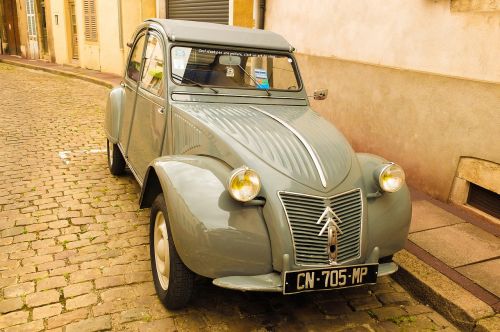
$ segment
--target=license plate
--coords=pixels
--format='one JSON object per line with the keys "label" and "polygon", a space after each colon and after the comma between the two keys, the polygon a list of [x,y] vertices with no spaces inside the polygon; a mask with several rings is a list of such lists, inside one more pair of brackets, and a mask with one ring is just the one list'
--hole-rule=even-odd
{"label": "license plate", "polygon": [[367,284],[376,284],[378,269],[378,264],[364,264],[366,265],[344,266],[293,271],[288,271],[284,273],[284,283],[283,294],[290,294],[311,291],[335,289],[352,287]]}

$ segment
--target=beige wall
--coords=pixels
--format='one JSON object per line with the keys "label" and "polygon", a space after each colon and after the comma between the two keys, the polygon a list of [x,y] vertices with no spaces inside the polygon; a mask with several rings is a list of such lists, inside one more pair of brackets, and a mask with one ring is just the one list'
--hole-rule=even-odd
{"label": "beige wall", "polygon": [[230,25],[252,28],[255,26],[254,17],[253,19],[254,0],[230,0],[230,10],[232,10],[232,13],[230,13]]}
{"label": "beige wall", "polygon": [[394,67],[404,68],[489,81],[500,82],[500,46],[500,12],[451,12],[449,0],[386,0],[382,1],[364,0],[308,0],[267,0],[265,25],[267,29],[283,34],[300,52],[313,55],[327,56]]}
{"label": "beige wall", "polygon": [[[70,40],[69,32],[66,26],[66,20],[65,22],[67,16],[65,4],[65,0],[51,0],[50,3],[51,15],[47,19],[52,22],[52,38],[54,42],[54,48],[55,62],[61,64],[66,64],[70,62],[69,44]],[[56,14],[58,18],[56,23]]]}
{"label": "beige wall", "polygon": [[99,39],[99,58],[100,70],[104,72],[108,72],[120,74],[123,70],[123,45],[120,45],[119,40],[119,12],[117,4],[118,0],[99,0],[97,12],[98,13]]}
{"label": "beige wall", "polygon": [[315,89],[327,86],[330,93],[326,101],[312,101],[312,107],[335,124],[347,137],[356,151],[375,153],[402,165],[407,173],[408,183],[434,196],[446,201],[448,197],[460,156],[469,156],[500,163],[500,144],[494,144],[500,141],[500,86],[493,84],[371,65],[325,57],[303,55],[297,54],[298,60],[304,80],[310,93]]}
{"label": "beige wall", "polygon": [[327,101],[312,101],[312,107],[339,127],[357,150],[379,154],[402,165],[406,170],[409,183],[442,200],[448,199],[460,157],[468,156],[500,163],[500,114],[500,46],[500,12],[472,13],[451,13],[449,1],[410,0],[360,1],[317,1],[273,0],[267,2],[266,28],[282,34],[297,48],[297,55],[303,78],[310,95],[314,89],[328,88],[330,92]]}

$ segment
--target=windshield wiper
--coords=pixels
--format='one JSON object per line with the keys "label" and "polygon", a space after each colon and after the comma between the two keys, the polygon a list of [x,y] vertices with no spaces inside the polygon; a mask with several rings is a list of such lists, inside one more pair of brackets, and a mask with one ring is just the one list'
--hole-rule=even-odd
{"label": "windshield wiper", "polygon": [[191,83],[196,86],[203,88],[207,88],[211,89],[214,93],[219,93],[219,91],[211,87],[200,83],[185,77],[183,77],[177,74],[173,73],[172,72],[172,76],[176,79],[180,81],[182,83],[183,80],[185,80]]}
{"label": "windshield wiper", "polygon": [[257,86],[261,86],[263,90],[265,90],[268,96],[271,96],[271,94],[268,88],[266,88],[262,87],[262,85],[258,83],[254,76],[253,76],[246,71],[245,70],[241,65],[238,65],[239,68],[253,81],[256,85]]}

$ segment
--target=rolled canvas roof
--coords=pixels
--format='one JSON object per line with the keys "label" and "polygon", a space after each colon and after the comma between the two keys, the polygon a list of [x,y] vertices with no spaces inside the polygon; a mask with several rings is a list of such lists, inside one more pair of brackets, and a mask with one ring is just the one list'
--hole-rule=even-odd
{"label": "rolled canvas roof", "polygon": [[162,26],[169,40],[190,42],[219,45],[227,45],[252,48],[292,51],[293,47],[280,35],[270,31],[238,27],[219,24],[201,22],[164,19],[148,19],[147,22],[154,22]]}

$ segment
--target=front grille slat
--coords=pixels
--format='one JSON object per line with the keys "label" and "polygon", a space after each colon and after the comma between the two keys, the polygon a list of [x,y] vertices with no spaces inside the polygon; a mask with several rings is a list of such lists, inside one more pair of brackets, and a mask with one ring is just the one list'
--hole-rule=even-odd
{"label": "front grille slat", "polygon": [[362,198],[360,189],[357,189],[328,198],[309,196],[301,194],[280,192],[279,195],[287,215],[293,238],[295,247],[295,260],[298,265],[321,265],[330,264],[327,250],[328,242],[328,238],[326,232],[321,236],[317,236],[324,225],[325,220],[319,224],[315,224],[321,216],[327,206],[330,206],[341,221],[338,225],[344,234],[338,234],[337,247],[338,247],[337,258],[337,264],[360,257],[360,244],[362,213]]}

